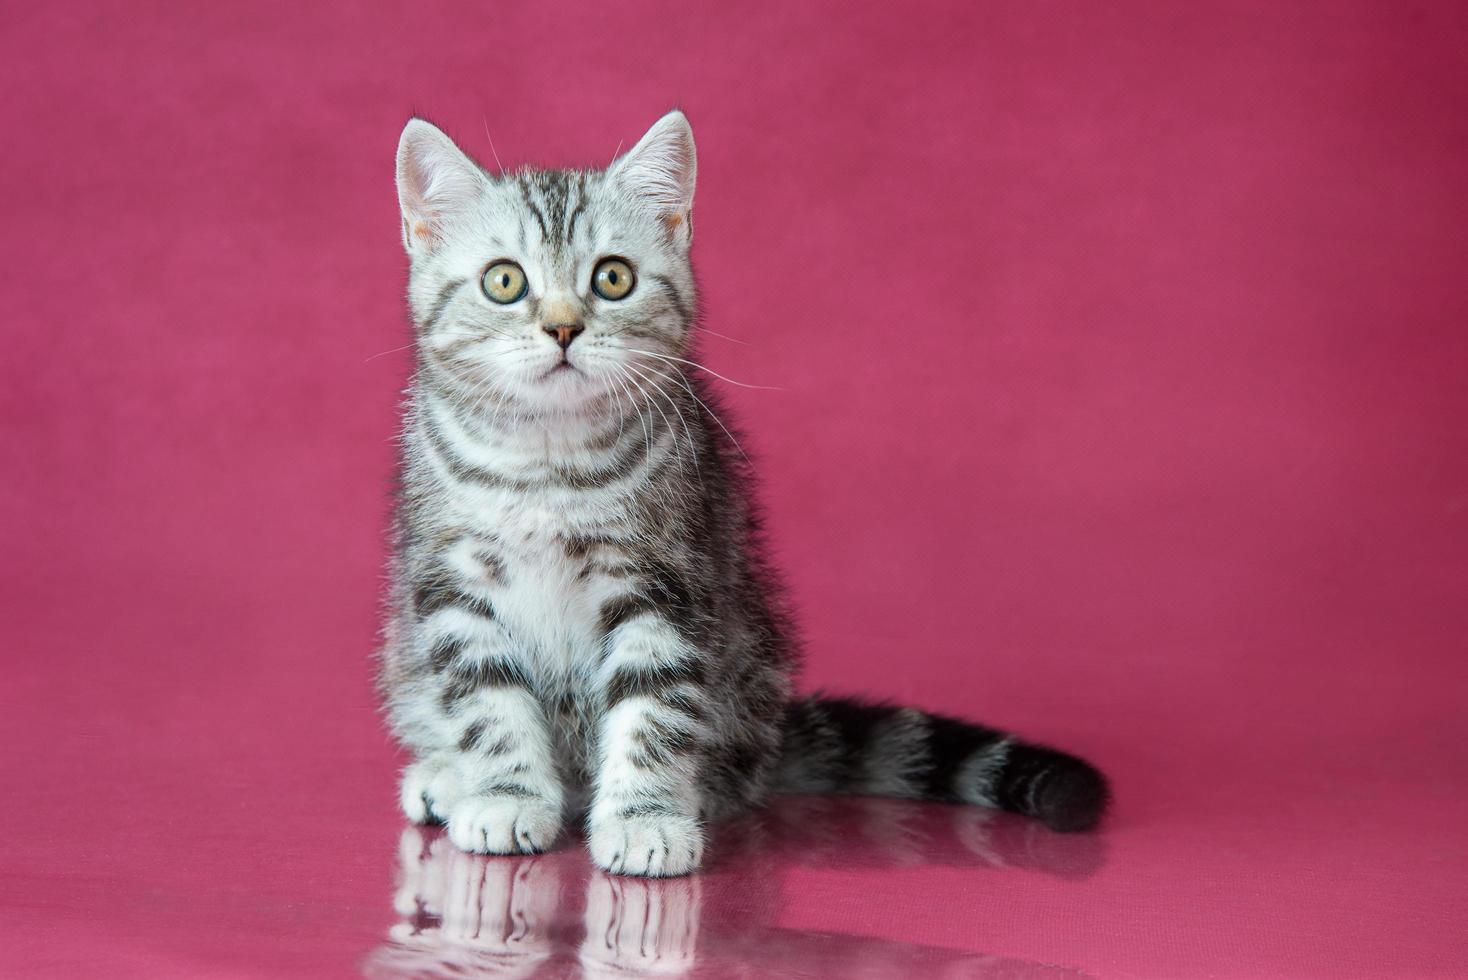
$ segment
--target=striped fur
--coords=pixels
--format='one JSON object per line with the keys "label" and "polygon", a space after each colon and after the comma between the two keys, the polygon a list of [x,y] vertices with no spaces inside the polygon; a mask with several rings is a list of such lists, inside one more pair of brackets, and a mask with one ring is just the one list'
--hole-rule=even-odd
{"label": "striped fur", "polygon": [[[490,853],[534,852],[551,846],[570,813],[585,812],[592,858],[609,871],[648,875],[681,874],[699,866],[708,821],[752,807],[775,791],[871,794],[957,801],[1016,810],[1064,830],[1091,827],[1105,805],[1105,782],[1086,763],[982,727],[922,712],[839,699],[793,699],[790,681],[797,659],[788,618],[762,548],[746,460],[701,381],[686,369],[696,302],[689,252],[695,163],[692,136],[681,114],[670,114],[606,171],[529,171],[489,176],[430,125],[414,119],[399,145],[398,178],[418,360],[406,407],[397,538],[383,654],[382,684],[391,727],[415,758],[402,779],[402,808],[415,821],[442,820],[459,848]],[[488,265],[509,260],[524,269],[524,298],[492,302],[479,283]],[[610,301],[591,289],[596,264],[609,256],[629,263],[637,282],[625,298]]]}

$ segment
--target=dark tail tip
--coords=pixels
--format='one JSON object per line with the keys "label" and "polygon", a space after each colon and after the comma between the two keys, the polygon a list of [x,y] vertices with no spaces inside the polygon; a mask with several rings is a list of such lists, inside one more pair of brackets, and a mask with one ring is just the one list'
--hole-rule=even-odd
{"label": "dark tail tip", "polygon": [[1051,829],[1060,832],[1081,832],[1095,829],[1106,810],[1111,796],[1106,778],[1091,765],[1079,759],[1055,752],[1048,761],[1048,765],[1038,774],[1032,797],[1032,814]]}

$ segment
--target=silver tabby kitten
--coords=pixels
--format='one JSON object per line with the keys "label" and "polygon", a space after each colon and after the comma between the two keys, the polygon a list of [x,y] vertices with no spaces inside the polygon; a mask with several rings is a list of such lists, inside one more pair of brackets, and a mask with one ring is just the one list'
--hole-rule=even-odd
{"label": "silver tabby kitten", "polygon": [[455,845],[479,853],[535,852],[552,846],[569,814],[585,815],[593,861],[610,872],[677,876],[700,866],[708,822],[756,804],[772,792],[858,793],[965,802],[1027,813],[1060,830],[1090,829],[1108,799],[1105,781],[1085,762],[987,728],[911,709],[791,694],[794,642],[762,551],[744,461],[698,380],[684,369],[697,307],[689,255],[696,162],[692,133],[683,114],[672,111],[605,171],[485,172],[436,127],[414,118],[401,136],[396,171],[418,362],[406,408],[401,496],[382,679],[392,729],[416,759],[402,776],[401,804],[412,821],[443,821]]}

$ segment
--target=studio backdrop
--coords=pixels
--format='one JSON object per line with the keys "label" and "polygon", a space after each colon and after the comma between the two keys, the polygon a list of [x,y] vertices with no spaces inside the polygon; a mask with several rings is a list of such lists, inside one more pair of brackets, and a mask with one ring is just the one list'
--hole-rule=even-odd
{"label": "studio backdrop", "polygon": [[[282,971],[350,965],[390,923],[397,767],[372,691],[401,398],[413,362],[392,154],[409,115],[431,118],[488,168],[605,165],[672,106],[687,112],[699,145],[694,251],[705,364],[760,478],[768,535],[802,626],[805,688],[880,697],[991,722],[1082,753],[1112,775],[1117,796],[1098,871],[1078,883],[1027,877],[1005,901],[956,876],[926,878],[919,908],[841,928],[1124,975],[1382,974],[1446,969],[1462,925],[1465,643],[1468,630],[1468,290],[1464,289],[1468,17],[1453,3],[918,3],[26,4],[0,14],[4,305],[0,384],[0,743],[5,744],[1,960],[24,972],[83,947],[250,962],[265,935]],[[785,895],[800,910],[818,893],[797,874]],[[908,871],[870,878],[883,895]]]}

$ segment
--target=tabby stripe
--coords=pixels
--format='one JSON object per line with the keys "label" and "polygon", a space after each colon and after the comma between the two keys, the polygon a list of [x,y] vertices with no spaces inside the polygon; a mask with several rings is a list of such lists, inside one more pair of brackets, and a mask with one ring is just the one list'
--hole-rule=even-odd
{"label": "tabby stripe", "polygon": [[425,332],[432,330],[457,291],[469,281],[461,278],[447,283],[441,288],[427,316],[421,325],[421,329]]}
{"label": "tabby stripe", "polygon": [[[433,397],[418,399],[425,404],[443,403],[452,404],[459,403],[470,397],[480,400],[484,410],[500,410],[510,403],[499,391],[482,391],[470,384],[455,384],[452,377],[440,371],[426,371],[416,381],[425,387]],[[418,416],[422,416],[423,412],[419,411]]]}
{"label": "tabby stripe", "polygon": [[647,667],[626,665],[616,669],[603,691],[608,711],[624,700],[633,697],[651,697],[660,699],[672,688],[685,683],[697,684],[703,681],[705,674],[703,664],[693,661]]}
{"label": "tabby stripe", "polygon": [[650,568],[650,575],[642,584],[650,599],[660,608],[669,614],[675,623],[685,620],[695,604],[694,590],[688,580],[670,565],[664,562],[655,562]]}
{"label": "tabby stripe", "polygon": [[450,680],[443,691],[441,703],[447,709],[480,690],[502,688],[520,688],[528,690],[532,687],[532,681],[526,670],[518,662],[495,658],[473,661],[457,660],[450,673]]}
{"label": "tabby stripe", "polygon": [[620,819],[633,819],[638,817],[668,815],[677,815],[677,809],[670,804],[659,801],[643,801],[623,808],[617,815]]}
{"label": "tabby stripe", "polygon": [[1023,813],[1038,815],[1036,802],[1041,785],[1055,767],[1070,767],[1071,760],[1052,750],[1036,746],[1017,743],[1011,746],[1003,765],[991,783],[991,794],[1001,807]]}
{"label": "tabby stripe", "polygon": [[642,612],[654,611],[662,615],[675,629],[692,642],[702,644],[709,639],[713,621],[702,595],[683,574],[666,562],[653,562],[639,580],[637,594],[607,601],[602,610],[602,624],[607,634],[620,623]]}
{"label": "tabby stripe", "polygon": [[599,631],[604,636],[610,634],[621,625],[641,614],[655,612],[656,606],[646,597],[636,593],[627,593],[608,600],[602,604],[599,614]]}
{"label": "tabby stripe", "polygon": [[833,698],[811,702],[810,711],[819,719],[818,725],[835,740],[831,772],[837,791],[848,791],[863,778],[863,762],[881,725],[900,710],[884,704],[869,704],[857,701]]}
{"label": "tabby stripe", "polygon": [[455,478],[490,488],[529,492],[556,485],[575,490],[588,490],[597,489],[630,475],[646,459],[648,444],[645,439],[629,440],[629,448],[625,455],[599,470],[579,471],[557,466],[548,478],[537,480],[526,480],[507,476],[469,463],[457,454],[434,422],[426,415],[420,417],[421,429],[434,451]]}
{"label": "tabby stripe", "polygon": [[580,560],[588,558],[593,551],[604,548],[622,549],[629,544],[629,540],[602,535],[573,533],[567,536],[564,541],[565,554],[569,560]]}
{"label": "tabby stripe", "polygon": [[561,172],[549,172],[544,175],[541,188],[546,210],[546,226],[556,228],[558,235],[562,232],[566,215],[566,208],[569,198],[568,174]]}
{"label": "tabby stripe", "polygon": [[929,716],[929,744],[931,765],[923,785],[925,797],[952,802],[961,798],[957,779],[964,764],[977,750],[989,748],[1004,738],[1002,733],[976,725],[941,716]]}
{"label": "tabby stripe", "polygon": [[540,795],[522,784],[505,781],[497,781],[481,788],[479,794],[494,796],[504,796],[522,799],[531,799],[536,798]]}
{"label": "tabby stripe", "polygon": [[636,566],[630,563],[612,563],[596,560],[590,560],[586,564],[577,575],[578,580],[586,580],[597,574],[611,578],[627,578],[633,576],[636,572]]}
{"label": "tabby stripe", "polygon": [[[707,616],[695,606],[691,587],[682,577],[665,564],[659,563],[652,568],[652,574],[639,580],[638,591],[621,594],[605,601],[599,612],[599,628],[601,635],[607,636],[624,623],[642,614],[659,613],[684,635],[697,639],[707,628]],[[635,574],[635,569],[628,567],[627,574]]]}
{"label": "tabby stripe", "polygon": [[455,637],[441,637],[434,643],[429,652],[429,661],[434,673],[442,673],[457,661],[464,645],[464,641]]}
{"label": "tabby stripe", "polygon": [[466,752],[474,752],[483,758],[492,758],[508,754],[515,746],[515,740],[508,734],[502,734],[492,742],[485,744],[484,739],[486,722],[476,722],[467,728],[458,742],[459,750]]}
{"label": "tabby stripe", "polygon": [[527,207],[534,217],[540,229],[543,241],[549,241],[546,219],[534,201],[528,183],[522,178],[517,182],[522,196]]}
{"label": "tabby stripe", "polygon": [[460,751],[469,752],[476,748],[485,728],[485,722],[476,722],[468,727],[463,733],[458,743]]}
{"label": "tabby stripe", "polygon": [[490,551],[484,550],[475,551],[476,559],[484,569],[487,577],[496,584],[504,584],[506,577],[506,568],[504,560],[498,555]]}
{"label": "tabby stripe", "polygon": [[626,754],[627,760],[638,769],[664,769],[673,764],[675,756],[691,754],[698,748],[699,741],[695,733],[669,728],[649,721],[649,729],[634,730],[629,737],[632,747]]}
{"label": "tabby stripe", "polygon": [[673,726],[656,717],[645,718],[646,728],[633,732],[633,741],[657,745],[676,754],[684,754],[692,751],[698,746],[698,738],[696,732]]}
{"label": "tabby stripe", "polygon": [[624,760],[635,769],[646,771],[665,769],[672,761],[671,757],[666,753],[658,751],[648,751],[642,748],[635,747],[626,751]]}
{"label": "tabby stripe", "polygon": [[585,448],[598,452],[604,452],[613,448],[625,439],[642,436],[641,430],[632,430],[622,424],[615,424],[609,424],[599,433],[585,442]]}
{"label": "tabby stripe", "polygon": [[453,581],[443,577],[438,577],[425,582],[418,587],[414,596],[414,610],[420,618],[425,619],[444,608],[455,608],[471,613],[485,619],[495,619],[494,606],[489,600],[469,594],[461,590]]}
{"label": "tabby stripe", "polygon": [[472,466],[464,461],[453,451],[436,426],[427,416],[420,417],[420,430],[436,455],[452,476],[460,480],[498,489],[509,489],[530,490],[530,486],[522,486],[521,482]]}
{"label": "tabby stripe", "polygon": [[658,699],[661,704],[684,715],[697,722],[705,721],[705,706],[702,701],[688,693],[686,689],[671,689],[663,692]]}
{"label": "tabby stripe", "polygon": [[436,360],[441,362],[453,360],[465,349],[481,342],[484,338],[472,335],[463,337],[458,337],[443,347],[433,351],[431,356]]}
{"label": "tabby stripe", "polygon": [[1000,806],[1000,781],[1007,769],[1012,748],[1015,744],[1013,739],[1004,737],[973,752],[962,764],[956,777],[956,793],[963,801],[989,806]]}
{"label": "tabby stripe", "polygon": [[[646,459],[650,446],[650,440],[632,438],[626,453],[600,469],[585,471],[558,467],[553,470],[553,476],[556,481],[572,488],[581,490],[594,489],[620,480],[630,475]],[[654,424],[654,434],[658,435]]]}
{"label": "tabby stripe", "polygon": [[586,176],[584,172],[579,175],[578,190],[578,202],[571,212],[569,217],[565,236],[565,240],[569,244],[574,237],[576,224],[579,219],[585,212],[587,204],[585,194]]}
{"label": "tabby stripe", "polygon": [[510,753],[517,746],[515,741],[509,734],[502,734],[498,739],[486,745],[482,744],[477,747],[480,755],[489,758],[499,757]]}
{"label": "tabby stripe", "polygon": [[658,273],[653,273],[648,276],[665,289],[670,296],[671,301],[681,320],[685,323],[689,322],[690,315],[687,305],[677,287],[669,277]]}

